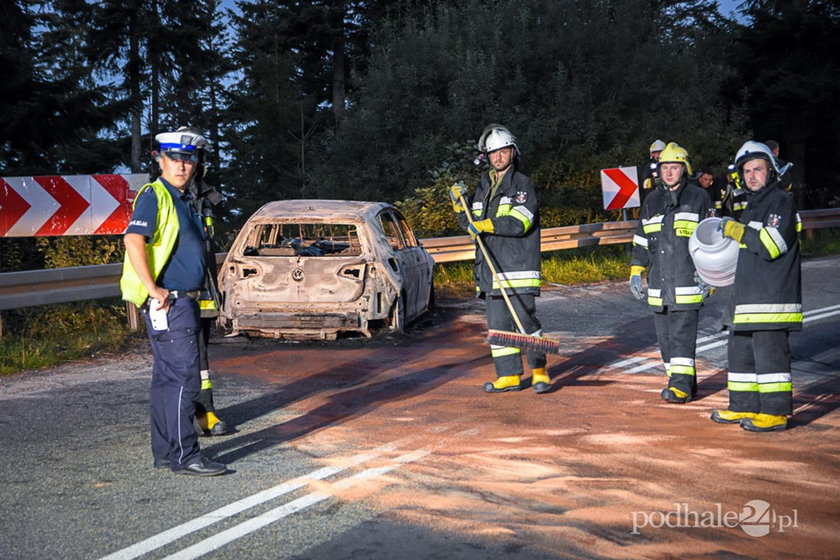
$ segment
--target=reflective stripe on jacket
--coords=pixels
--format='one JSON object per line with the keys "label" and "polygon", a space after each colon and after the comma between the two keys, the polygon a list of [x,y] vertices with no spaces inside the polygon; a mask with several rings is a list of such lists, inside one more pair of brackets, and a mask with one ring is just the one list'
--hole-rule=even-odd
{"label": "reflective stripe on jacket", "polygon": [[736,271],[733,298],[730,304],[728,325],[735,331],[780,330],[802,330],[801,259],[798,240],[801,229],[801,221],[795,207],[792,195],[784,191],[777,182],[754,192],[747,192],[748,204],[739,221],[747,225],[741,243]]}
{"label": "reflective stripe on jacket", "polygon": [[[473,220],[492,219],[495,233],[481,235],[499,276],[498,282],[493,280],[490,270],[477,246],[476,251],[475,275],[478,292],[501,296],[500,281],[508,293],[515,293],[539,295],[541,282],[540,262],[540,232],[538,202],[535,188],[527,176],[511,168],[502,178],[501,183],[490,200],[491,180],[488,173],[483,173],[478,190],[469,197],[467,211],[472,212]],[[458,213],[459,225],[466,231],[469,224],[464,213]]]}
{"label": "reflective stripe on jacket", "polygon": [[695,268],[688,249],[688,240],[700,221],[714,213],[714,206],[707,191],[683,179],[682,184],[673,193],[662,186],[647,195],[642,206],[640,217],[633,240],[633,255],[630,264],[647,268],[648,294],[647,303],[658,311],[667,306],[685,310],[699,308],[703,303],[702,293],[695,280]]}
{"label": "reflective stripe on jacket", "polygon": [[[138,192],[134,203],[147,188],[152,188],[157,198],[157,220],[153,238],[145,247],[149,267],[152,277],[156,280],[164,268],[170,257],[178,237],[180,224],[171,196],[166,187],[159,179],[154,182],[144,185]],[[145,303],[149,296],[149,292],[143,284],[130,262],[126,251],[120,283],[122,299],[133,303],[139,307]]]}

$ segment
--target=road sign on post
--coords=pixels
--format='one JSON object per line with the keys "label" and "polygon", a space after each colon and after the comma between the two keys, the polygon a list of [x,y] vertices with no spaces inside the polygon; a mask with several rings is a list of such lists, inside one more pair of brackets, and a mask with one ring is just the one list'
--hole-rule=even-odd
{"label": "road sign on post", "polygon": [[148,181],[148,174],[106,174],[98,175],[15,177],[0,177],[0,237],[16,237],[119,234],[123,233],[131,216],[133,199],[140,187]]}
{"label": "road sign on post", "polygon": [[606,210],[613,210],[640,207],[640,202],[637,171],[636,166],[604,169],[600,171],[604,208]]}

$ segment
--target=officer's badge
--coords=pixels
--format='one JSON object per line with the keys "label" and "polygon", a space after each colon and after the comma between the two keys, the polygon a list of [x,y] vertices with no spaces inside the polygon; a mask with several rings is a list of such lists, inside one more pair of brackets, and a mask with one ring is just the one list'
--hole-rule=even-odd
{"label": "officer's badge", "polygon": [[781,223],[781,216],[777,214],[770,214],[768,217],[767,225],[770,227],[778,228]]}
{"label": "officer's badge", "polygon": [[527,201],[527,193],[522,191],[518,191],[514,200],[518,203],[521,204]]}

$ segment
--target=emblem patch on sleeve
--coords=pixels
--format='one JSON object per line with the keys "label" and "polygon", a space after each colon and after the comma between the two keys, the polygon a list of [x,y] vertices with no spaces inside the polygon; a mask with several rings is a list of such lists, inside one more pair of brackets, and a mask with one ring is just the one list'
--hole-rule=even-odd
{"label": "emblem patch on sleeve", "polygon": [[527,201],[527,193],[523,191],[518,191],[515,198],[515,202],[521,204]]}
{"label": "emblem patch on sleeve", "polygon": [[767,221],[767,225],[770,227],[778,228],[781,223],[781,216],[777,214],[770,214],[768,217]]}

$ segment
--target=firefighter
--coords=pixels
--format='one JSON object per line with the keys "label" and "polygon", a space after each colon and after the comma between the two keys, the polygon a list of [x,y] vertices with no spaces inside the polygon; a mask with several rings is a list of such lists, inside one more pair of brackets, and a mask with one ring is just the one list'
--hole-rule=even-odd
{"label": "firefighter", "polygon": [[647,196],[655,187],[655,178],[656,170],[661,153],[666,146],[664,141],[658,139],[653,142],[649,148],[649,161],[645,164],[638,167],[640,202],[643,202]]}
{"label": "firefighter", "polygon": [[[214,207],[222,201],[222,195],[213,187],[207,184],[204,180],[207,168],[207,146],[200,151],[200,161],[195,180],[191,183],[190,190],[193,196],[191,202],[196,213],[200,216],[205,235],[205,257],[207,272],[201,294],[198,300],[200,316],[199,353],[200,361],[201,389],[196,404],[196,425],[200,435],[211,436],[226,435],[229,431],[227,424],[217,416],[213,395],[213,384],[210,375],[208,347],[210,332],[219,314],[219,297],[217,279],[218,274],[215,256],[217,247],[215,242]],[[191,127],[180,127],[177,132],[190,132],[198,134],[198,130]]]}
{"label": "firefighter", "polygon": [[785,161],[780,156],[780,143],[774,140],[767,140],[764,143],[771,151],[775,159],[776,165],[781,169],[785,170],[779,177],[779,182],[782,189],[788,192],[793,192],[794,190],[792,171],[793,164]]}
{"label": "firefighter", "polygon": [[735,163],[747,193],[748,203],[740,219],[722,218],[721,225],[723,235],[737,241],[740,246],[733,293],[728,314],[728,377],[729,405],[726,410],[714,410],[711,417],[715,422],[739,424],[744,430],[762,432],[786,430],[787,416],[792,414],[792,388],[789,332],[802,329],[801,262],[798,239],[801,224],[792,195],[784,190],[782,179],[787,168],[780,166],[767,145],[749,140],[736,153]]}
{"label": "firefighter", "polygon": [[728,166],[727,171],[718,179],[722,186],[714,199],[716,214],[721,217],[727,216],[738,220],[741,214],[746,207],[747,203],[746,191],[742,187],[740,176],[734,164]]}
{"label": "firefighter", "polygon": [[[660,398],[671,403],[686,403],[695,396],[697,388],[695,356],[699,310],[711,289],[699,281],[688,247],[688,240],[700,221],[714,213],[713,202],[706,191],[687,179],[692,172],[687,150],[672,142],[662,150],[657,167],[660,184],[649,194],[642,206],[638,225],[633,240],[633,255],[631,260],[630,291],[640,301],[646,300],[654,312],[654,324],[668,381],[667,387],[661,391]],[[648,286],[646,298],[642,286],[642,275],[646,270]]]}
{"label": "firefighter", "polygon": [[[499,278],[494,278],[480,251],[476,250],[475,274],[477,295],[485,300],[488,329],[512,332],[517,331],[514,319],[503,298],[500,287],[501,282],[527,335],[541,336],[541,326],[536,316],[535,297],[539,296],[541,283],[540,262],[540,232],[538,202],[534,186],[528,177],[521,172],[521,155],[514,136],[503,125],[491,124],[485,128],[478,142],[478,149],[489,162],[491,169],[481,175],[479,188],[469,196],[461,183],[450,187],[450,197],[460,225],[474,239],[480,235],[495,266]],[[520,381],[523,370],[521,350],[515,347],[492,345],[491,352],[497,377],[495,381],[484,383],[484,392],[493,393],[521,390],[527,386]],[[528,350],[525,355],[532,371],[531,386],[537,393],[550,391],[550,377],[546,371],[546,353]],[[467,219],[466,210],[472,213],[473,224]],[[466,202],[466,208],[461,204],[462,197]]]}
{"label": "firefighter", "polygon": [[123,298],[142,308],[154,360],[150,393],[151,444],[155,468],[170,468],[174,473],[198,476],[213,476],[227,473],[227,467],[202,455],[194,427],[195,403],[201,388],[198,342],[199,318],[198,298],[207,272],[204,255],[204,236],[199,217],[190,204],[190,184],[194,179],[199,166],[200,154],[207,142],[202,136],[191,132],[167,132],[155,136],[161,147],[157,158],[161,168],[161,177],[141,188],[135,200],[134,210],[124,237],[126,255],[120,284]]}

